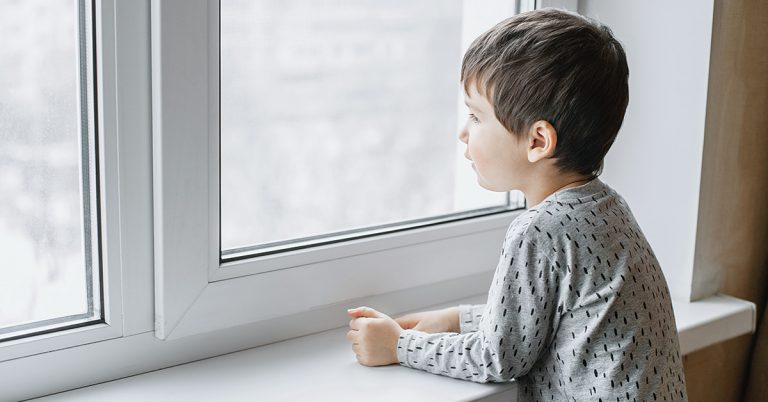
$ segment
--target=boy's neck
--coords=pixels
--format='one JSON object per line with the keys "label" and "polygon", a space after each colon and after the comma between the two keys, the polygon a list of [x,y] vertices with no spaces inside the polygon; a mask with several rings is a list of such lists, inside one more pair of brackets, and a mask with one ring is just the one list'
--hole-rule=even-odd
{"label": "boy's neck", "polygon": [[588,182],[593,179],[582,175],[568,174],[559,175],[558,174],[535,178],[528,182],[526,188],[521,189],[525,196],[528,208],[536,206],[549,196],[558,191],[568,188],[580,186]]}

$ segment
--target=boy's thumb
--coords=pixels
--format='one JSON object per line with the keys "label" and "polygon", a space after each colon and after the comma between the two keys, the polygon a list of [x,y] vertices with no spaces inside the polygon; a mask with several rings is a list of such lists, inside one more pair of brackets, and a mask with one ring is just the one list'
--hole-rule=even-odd
{"label": "boy's thumb", "polygon": [[384,316],[383,314],[369,307],[363,306],[358,308],[348,309],[348,313],[352,315],[357,317],[361,317],[380,318]]}

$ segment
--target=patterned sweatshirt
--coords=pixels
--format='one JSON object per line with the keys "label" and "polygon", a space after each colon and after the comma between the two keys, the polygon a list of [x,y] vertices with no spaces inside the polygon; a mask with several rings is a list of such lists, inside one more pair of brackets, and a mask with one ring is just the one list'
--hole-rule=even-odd
{"label": "patterned sweatshirt", "polygon": [[597,178],[583,185],[558,191],[517,217],[509,226],[485,305],[459,305],[461,333],[427,333],[410,329],[403,331],[397,345],[397,355],[400,365],[474,382],[493,382],[518,381],[518,401],[688,401],[675,322],[667,284],[657,260],[624,199],[611,188]]}

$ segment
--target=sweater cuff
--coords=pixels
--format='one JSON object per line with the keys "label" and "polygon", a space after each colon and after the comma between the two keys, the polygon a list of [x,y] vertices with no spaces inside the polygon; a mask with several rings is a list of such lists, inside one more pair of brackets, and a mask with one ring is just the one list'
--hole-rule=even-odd
{"label": "sweater cuff", "polygon": [[414,344],[418,331],[410,329],[406,329],[401,332],[398,340],[396,352],[399,364],[403,366],[415,368],[420,368],[418,360],[415,353]]}

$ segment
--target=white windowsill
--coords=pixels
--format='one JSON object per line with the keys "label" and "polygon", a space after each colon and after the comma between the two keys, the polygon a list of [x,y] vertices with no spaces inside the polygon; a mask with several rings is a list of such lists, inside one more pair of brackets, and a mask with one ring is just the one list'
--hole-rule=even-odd
{"label": "white windowsill", "polygon": [[[380,367],[368,367],[358,364],[345,337],[348,326],[242,351],[36,399],[40,401],[114,401],[161,400],[169,401],[248,400],[283,401],[329,399],[337,401],[379,401],[402,400],[437,401],[516,401],[516,384],[476,383],[433,374],[396,365]],[[681,347],[684,354],[754,331],[756,323],[755,304],[725,295],[717,295],[694,303],[673,302]],[[420,310],[440,308],[462,303],[485,303],[486,295],[478,296]]]}

